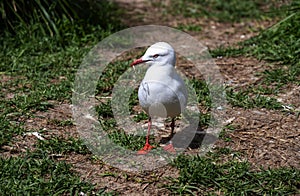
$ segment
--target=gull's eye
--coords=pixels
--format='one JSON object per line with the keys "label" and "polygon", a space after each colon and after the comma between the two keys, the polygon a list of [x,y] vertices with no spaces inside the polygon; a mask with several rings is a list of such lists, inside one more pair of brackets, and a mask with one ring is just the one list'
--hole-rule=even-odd
{"label": "gull's eye", "polygon": [[154,57],[152,58],[156,58],[160,55],[156,54],[152,56]]}

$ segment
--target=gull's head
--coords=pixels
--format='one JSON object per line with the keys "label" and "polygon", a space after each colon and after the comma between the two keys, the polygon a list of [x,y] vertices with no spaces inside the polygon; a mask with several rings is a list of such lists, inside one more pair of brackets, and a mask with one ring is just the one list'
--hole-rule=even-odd
{"label": "gull's head", "polygon": [[176,61],[176,57],[174,49],[168,43],[164,42],[158,42],[150,46],[142,57],[134,61],[131,65],[132,66],[142,63],[146,63],[150,66],[155,64],[157,65],[161,65],[161,66],[169,64],[173,66],[175,66]]}

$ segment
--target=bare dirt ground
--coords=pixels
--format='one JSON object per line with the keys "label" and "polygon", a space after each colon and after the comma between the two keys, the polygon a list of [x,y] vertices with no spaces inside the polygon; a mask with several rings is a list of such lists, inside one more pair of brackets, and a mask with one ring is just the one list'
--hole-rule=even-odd
{"label": "bare dirt ground", "polygon": [[[250,162],[254,168],[265,167],[271,167],[292,166],[300,169],[299,161],[300,159],[300,123],[295,113],[269,110],[265,109],[252,109],[230,108],[227,112],[228,119],[232,119],[231,125],[235,127],[235,131],[229,132],[228,135],[232,141],[226,141],[219,139],[215,145],[217,147],[228,147],[235,151],[241,152],[242,157]],[[119,5],[123,7],[126,12],[123,21],[126,25],[131,26],[150,24],[154,24],[165,25],[173,27],[179,24],[199,24],[202,28],[201,32],[192,33],[197,39],[210,48],[215,48],[221,45],[231,45],[255,35],[259,29],[269,26],[274,22],[270,21],[255,21],[244,23],[221,23],[204,19],[188,19],[177,16],[174,18],[164,15],[161,9],[152,5],[150,1],[138,0],[129,1],[123,0],[118,0]],[[129,194],[132,195],[167,195],[171,193],[162,186],[169,182],[169,177],[178,177],[178,171],[174,168],[168,165],[150,172],[138,173],[125,172],[105,164],[99,160],[93,160],[91,154],[83,155],[73,154],[58,156],[57,160],[64,160],[73,165],[74,171],[78,172],[81,178],[92,182],[96,184],[98,188],[107,188],[107,191],[116,191],[125,195]],[[63,126],[59,126],[55,121],[72,120],[71,107],[69,103],[63,103],[53,102],[54,106],[49,111],[36,113],[34,117],[25,121],[25,127],[30,133],[40,130],[45,130],[40,136],[46,139],[55,136],[66,138],[71,136],[77,138],[78,136],[75,125]],[[242,88],[249,85],[255,84],[262,78],[256,74],[270,68],[268,63],[248,57],[228,58],[223,57],[215,60],[221,71],[227,84],[236,88]],[[33,150],[35,144],[38,139],[35,135],[29,134],[14,138],[14,144],[9,146],[3,147],[6,151],[3,156],[18,156],[27,150]],[[292,104],[299,110],[300,106],[299,86],[289,85],[287,89],[276,97],[280,101],[285,105]],[[13,95],[8,94],[7,99]]]}

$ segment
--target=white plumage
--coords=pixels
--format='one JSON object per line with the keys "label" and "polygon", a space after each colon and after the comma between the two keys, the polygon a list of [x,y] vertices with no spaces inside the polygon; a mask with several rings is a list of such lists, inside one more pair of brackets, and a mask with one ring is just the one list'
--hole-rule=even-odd
{"label": "white plumage", "polygon": [[[175,69],[176,57],[174,49],[167,43],[163,42],[159,42],[150,46],[145,53],[141,58],[134,61],[131,65],[132,66],[142,63],[148,64],[148,68],[144,78],[141,83],[138,92],[138,96],[140,104],[145,111],[149,115],[148,132],[145,147],[139,151],[139,154],[144,154],[153,148],[149,143],[148,138],[150,133],[151,125],[151,117],[157,116],[160,117],[171,117],[172,121],[171,126],[173,135],[175,123],[175,117],[179,115],[183,111],[187,104],[188,95],[187,94],[187,89],[183,80],[178,74]],[[171,143],[168,147],[174,150],[174,149]]]}

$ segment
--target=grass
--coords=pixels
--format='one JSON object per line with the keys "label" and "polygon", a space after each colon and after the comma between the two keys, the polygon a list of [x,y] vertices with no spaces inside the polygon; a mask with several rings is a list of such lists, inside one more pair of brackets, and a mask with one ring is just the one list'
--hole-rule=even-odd
{"label": "grass", "polygon": [[299,86],[300,82],[300,63],[299,49],[300,45],[299,36],[300,38],[299,29],[299,24],[298,22],[300,18],[299,5],[298,1],[293,1],[290,6],[285,8],[281,13],[282,20],[271,27],[263,31],[257,36],[243,42],[239,43],[238,47],[231,47],[225,48],[221,47],[211,51],[212,56],[216,57],[220,56],[235,57],[243,55],[246,56],[254,56],[260,60],[264,60],[268,62],[277,62],[277,65],[270,69],[267,69],[261,73],[263,79],[256,85],[246,89],[237,91],[233,89],[229,89],[227,92],[228,100],[232,105],[245,108],[251,108],[255,107],[271,109],[283,109],[282,104],[277,101],[273,98],[267,95],[273,94],[273,95],[283,91],[286,85],[293,83]]}
{"label": "grass", "polygon": [[84,145],[82,140],[78,139],[70,138],[66,139],[58,137],[53,137],[53,138],[45,140],[39,140],[35,147],[39,150],[45,152],[43,153],[52,154],[66,154],[70,153],[85,154],[89,154],[90,152],[85,145]]}
{"label": "grass", "polygon": [[[145,137],[143,136],[136,136],[132,134],[126,134],[125,132],[118,130],[119,131],[116,130],[109,132],[108,137],[117,145],[133,151],[137,151],[141,149],[144,146],[145,142]],[[155,144],[155,143],[151,141],[152,140],[155,138],[151,137],[150,137],[151,144]],[[155,145],[158,146],[158,144]]]}
{"label": "grass", "polygon": [[250,93],[245,90],[246,91],[234,91],[233,89],[229,89],[228,91],[227,89],[227,99],[232,106],[234,106],[241,107],[246,109],[253,108],[263,108],[279,110],[277,109],[283,109],[282,103],[279,102],[274,98],[266,96],[263,95],[258,93],[251,96]]}
{"label": "grass", "polygon": [[248,19],[262,19],[269,18],[277,15],[281,13],[276,10],[278,6],[276,1],[268,0],[258,1],[260,0],[249,1],[245,1],[231,0],[225,2],[221,0],[191,0],[187,1],[179,0],[172,0],[170,5],[167,9],[168,13],[175,15],[182,15],[185,17],[192,17],[196,18],[205,17],[222,22],[235,22],[244,21]]}
{"label": "grass", "polygon": [[184,25],[182,24],[180,25],[176,28],[183,31],[192,32],[200,32],[202,30],[201,26],[197,25],[191,25],[193,24],[188,25]]}
{"label": "grass", "polygon": [[1,174],[1,180],[5,181],[5,183],[1,183],[0,190],[10,195],[42,195],[52,193],[52,194],[61,195],[65,194],[72,195],[76,195],[82,192],[86,194],[90,194],[95,190],[94,185],[81,181],[79,177],[75,176],[71,170],[71,165],[67,164],[63,162],[59,162],[52,160],[46,155],[40,153],[36,155],[31,154],[24,158],[15,157],[7,158],[9,159],[0,158]]}
{"label": "grass", "polygon": [[130,63],[132,63],[128,60],[126,61],[118,61],[114,63],[107,65],[105,69],[101,75],[98,81],[96,89],[96,96],[100,94],[103,95],[111,95],[114,85],[119,78],[126,70],[130,68]]}
{"label": "grass", "polygon": [[[13,123],[12,122],[7,120],[7,118],[3,115],[1,115],[0,118],[0,130],[6,130],[0,132],[0,146],[2,146],[8,144],[11,140],[14,134],[19,134],[23,132],[25,130],[19,125],[21,124]],[[1,153],[1,149],[0,151]]]}
{"label": "grass", "polygon": [[263,82],[269,84],[271,83],[279,85],[284,85],[288,83],[294,83],[299,84],[300,66],[299,61],[300,63],[299,51],[300,43],[299,39],[300,35],[298,30],[299,28],[299,24],[298,22],[300,18],[299,5],[294,0],[290,7],[291,8],[286,8],[287,12],[280,12],[283,13],[282,20],[271,27],[267,29],[262,32],[257,36],[245,41],[240,43],[238,48],[231,47],[227,48],[223,48],[221,47],[215,50],[211,51],[213,57],[222,56],[231,56],[250,55],[255,57],[261,60],[272,62],[279,62],[279,64],[276,68],[263,72],[264,78]]}
{"label": "grass", "polygon": [[[300,11],[288,12],[286,17],[276,24],[270,28],[266,30],[259,35],[247,41],[243,44],[246,49],[247,53],[267,61],[280,62],[280,66],[272,70],[268,70],[264,72],[265,77],[265,81],[271,83],[276,83],[279,85],[286,84],[291,82],[294,83],[299,84],[300,66],[300,61],[299,52],[300,43],[299,38],[300,34],[298,28],[299,27]],[[293,2],[296,3],[297,1]]]}
{"label": "grass", "polygon": [[[24,37],[23,44],[16,42],[13,38],[5,37],[1,37],[2,41],[0,58],[3,59],[0,64],[1,73],[11,77],[12,79],[2,84],[2,91],[4,98],[6,93],[12,93],[14,96],[10,99],[1,99],[0,103],[2,106],[0,117],[2,120],[0,125],[5,131],[1,131],[2,138],[0,144],[7,144],[11,139],[13,134],[19,134],[23,132],[20,126],[19,118],[29,118],[35,111],[45,111],[53,106],[48,100],[54,100],[61,101],[71,98],[71,88],[74,75],[73,75],[83,56],[87,52],[87,48],[77,49],[81,46],[80,40],[76,43],[65,46],[64,50],[58,46],[56,40],[49,38],[39,38],[40,42],[38,40],[32,41]],[[19,124],[12,124],[11,121],[15,121]]]}
{"label": "grass", "polygon": [[[60,0],[52,2],[44,0],[34,0],[30,1],[18,0],[20,1],[0,2],[0,14],[1,12],[0,25],[4,28],[0,29],[0,33],[11,33],[18,34],[20,29],[26,28],[26,31],[31,34],[36,32],[45,37],[49,36],[58,38],[62,42],[65,36],[64,30],[69,30],[77,26],[85,27],[86,24],[99,25],[103,28],[107,29],[109,25],[116,28],[118,23],[111,25],[104,19],[108,19],[112,22],[117,22],[116,16],[120,13],[115,4],[108,1],[97,1],[93,0],[89,1],[82,1],[76,2],[68,0]],[[65,22],[71,23],[73,26],[64,26]],[[85,33],[86,29],[78,32]],[[115,10],[112,12],[108,11],[110,10]]]}
{"label": "grass", "polygon": [[173,164],[180,170],[180,176],[169,188],[177,194],[204,194],[208,192],[213,193],[221,192],[226,195],[233,195],[237,194],[248,195],[278,195],[295,194],[299,193],[300,174],[298,170],[291,168],[269,169],[262,169],[259,171],[252,171],[248,162],[239,162],[232,160],[222,164],[218,164],[215,159],[207,157],[189,156],[179,156]]}
{"label": "grass", "polygon": [[[111,108],[111,104],[110,100],[106,102],[108,103],[103,103],[99,104],[96,108],[96,110],[99,116],[100,122],[102,128],[108,135],[109,139],[111,139],[113,143],[121,147],[123,147],[130,150],[135,150],[135,151],[142,148],[144,144],[145,140],[145,136],[137,136],[130,134],[126,134],[121,128],[117,128],[116,120],[115,119]],[[141,117],[143,113],[141,114],[137,114],[135,117],[136,122],[138,122],[143,119]],[[147,116],[145,116],[146,118],[147,120]]]}
{"label": "grass", "polygon": [[[28,23],[22,22],[10,27],[14,29],[1,31],[0,36],[1,47],[0,77],[10,77],[1,83],[0,116],[0,142],[1,152],[6,151],[1,148],[6,145],[13,145],[15,135],[23,135],[26,131],[23,127],[25,120],[34,117],[36,112],[46,111],[53,106],[53,99],[57,102],[70,102],[75,73],[83,58],[94,45],[120,27],[111,13],[117,14],[114,7],[108,5],[99,12],[99,18],[93,22],[102,21],[98,24],[70,20],[57,17],[50,29],[44,26],[48,25],[31,16]],[[86,194],[102,194],[105,189],[95,189],[93,184],[79,178],[77,173],[73,171],[71,165],[51,158],[50,154],[68,154],[72,153],[85,154],[90,153],[81,140],[72,138],[65,139],[57,136],[43,141],[37,141],[35,145],[36,151],[26,153],[24,157],[0,158],[1,170],[0,179],[5,182],[0,185],[1,192],[14,195],[25,194],[43,195],[48,194],[65,195],[78,195],[82,192]],[[52,125],[63,126],[69,126],[73,122],[65,121],[51,121]],[[116,22],[114,27],[110,22]],[[9,93],[14,96],[8,98]]]}
{"label": "grass", "polygon": [[[77,32],[77,28],[83,30],[81,26],[73,27],[73,29],[64,28],[65,40],[66,43],[62,46],[60,41],[55,38],[50,36],[34,35],[27,34],[28,30],[27,28],[20,29],[15,37],[4,36],[0,37],[2,43],[1,48],[0,58],[3,59],[0,64],[0,72],[4,75],[12,77],[12,79],[2,84],[2,92],[5,88],[6,93],[14,93],[13,99],[1,99],[2,109],[2,118],[9,120],[14,118],[30,116],[34,111],[44,111],[53,106],[47,101],[52,100],[62,101],[71,99],[71,89],[74,79],[74,75],[84,56],[88,52],[90,48],[100,40],[111,33],[110,29],[106,30],[99,26],[86,25],[85,35]],[[72,26],[67,20],[65,25]]]}

